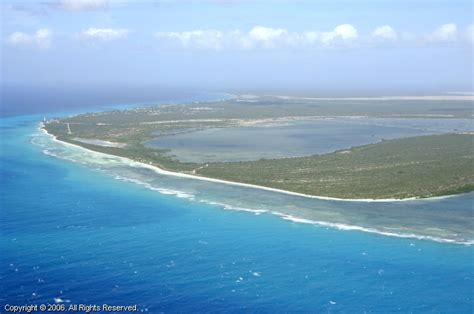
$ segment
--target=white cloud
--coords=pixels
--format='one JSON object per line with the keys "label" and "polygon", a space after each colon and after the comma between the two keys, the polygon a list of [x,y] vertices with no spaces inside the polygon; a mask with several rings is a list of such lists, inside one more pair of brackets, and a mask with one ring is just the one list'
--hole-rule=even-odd
{"label": "white cloud", "polygon": [[433,42],[451,42],[456,40],[457,38],[457,28],[456,24],[452,23],[448,23],[450,24],[445,24],[441,26],[438,28],[428,36],[428,41]]}
{"label": "white cloud", "polygon": [[212,29],[208,30],[198,30],[179,32],[159,32],[155,34],[156,38],[167,40],[181,45],[188,48],[209,49],[219,50],[225,48],[251,49],[259,46],[267,48],[274,48],[278,41],[284,41],[288,36],[288,32],[283,29],[276,29],[260,26],[256,26],[248,32],[243,32],[239,30],[224,32]]}
{"label": "white cloud", "polygon": [[236,30],[228,32],[224,32],[216,30],[197,30],[181,32],[159,32],[154,35],[158,38],[172,44],[178,44],[188,48],[207,49],[215,49],[217,50],[225,48],[238,49],[246,49],[263,48],[268,49],[289,47],[290,48],[306,46],[325,46],[327,47],[336,46],[350,42],[359,37],[356,28],[349,24],[338,25],[332,32],[318,32],[314,31],[298,33],[299,32],[291,32],[282,28],[273,28],[261,26],[255,26],[247,32]]}
{"label": "white cloud", "polygon": [[254,26],[248,33],[248,38],[244,38],[244,43],[250,44],[251,47],[252,42],[257,44],[261,44],[267,48],[273,48],[277,43],[275,41],[288,39],[289,35],[287,29],[276,28],[278,29],[260,26]]}
{"label": "white cloud", "polygon": [[249,36],[254,39],[258,41],[270,41],[283,35],[287,35],[287,31],[284,29],[279,28],[277,29],[260,26],[256,26],[249,31]]}
{"label": "white cloud", "polygon": [[107,7],[109,1],[105,0],[59,0],[58,3],[58,7],[62,9],[74,11],[88,10],[92,10],[101,9]]}
{"label": "white cloud", "polygon": [[372,37],[382,40],[394,41],[397,40],[398,36],[394,29],[388,25],[382,25],[384,26],[377,27],[372,33]]}
{"label": "white cloud", "polygon": [[356,28],[350,24],[341,24],[334,28],[333,31],[328,32],[324,32],[312,31],[305,32],[298,36],[301,38],[300,43],[314,45],[320,45],[328,47],[342,45],[347,44],[352,42],[358,38],[358,32]]}
{"label": "white cloud", "polygon": [[337,26],[331,34],[335,37],[339,37],[345,40],[357,38],[358,37],[358,33],[355,27],[350,24],[345,24]]}
{"label": "white cloud", "polygon": [[92,39],[106,41],[110,41],[118,39],[126,38],[129,34],[129,30],[125,29],[102,28],[96,28],[92,27],[83,31],[80,35],[81,38],[88,39]]}
{"label": "white cloud", "polygon": [[35,46],[42,49],[46,49],[50,47],[51,43],[52,33],[49,29],[44,28],[38,30],[34,33],[30,34],[22,32],[15,32],[11,34],[7,37],[7,41],[10,45],[17,46]]}

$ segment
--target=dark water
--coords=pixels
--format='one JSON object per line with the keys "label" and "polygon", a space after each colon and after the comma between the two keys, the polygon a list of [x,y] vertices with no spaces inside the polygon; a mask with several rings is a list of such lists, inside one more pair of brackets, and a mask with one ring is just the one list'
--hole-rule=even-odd
{"label": "dark water", "polygon": [[[121,107],[117,104],[123,104],[128,107],[131,103],[143,105],[148,105],[159,103],[182,101],[186,101],[205,100],[209,97],[209,93],[203,93],[199,91],[193,90],[173,88],[166,88],[154,86],[132,86],[128,85],[118,86],[64,86],[60,85],[56,86],[7,86],[1,86],[0,101],[0,117],[4,117],[31,114],[39,114],[59,112],[73,112],[78,111],[82,112],[90,110],[107,109]],[[213,94],[212,99],[216,99],[215,94]]]}

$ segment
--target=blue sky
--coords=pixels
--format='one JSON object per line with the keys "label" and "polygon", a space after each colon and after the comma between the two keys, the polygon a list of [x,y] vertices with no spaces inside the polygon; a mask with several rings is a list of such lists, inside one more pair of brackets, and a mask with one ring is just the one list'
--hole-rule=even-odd
{"label": "blue sky", "polygon": [[169,0],[153,1],[53,0],[49,1],[1,1],[1,32],[2,84],[49,85],[87,84],[108,85],[116,84],[178,86],[236,89],[298,89],[346,91],[373,90],[401,91],[405,90],[464,91],[473,90],[473,50],[474,34],[472,1],[409,0],[349,1],[285,1],[191,0],[173,1]]}

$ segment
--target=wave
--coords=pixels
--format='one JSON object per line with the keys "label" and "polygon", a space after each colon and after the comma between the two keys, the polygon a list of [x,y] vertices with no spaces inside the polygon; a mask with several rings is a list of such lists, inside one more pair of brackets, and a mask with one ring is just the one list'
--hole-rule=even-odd
{"label": "wave", "polygon": [[457,240],[438,237],[433,236],[429,236],[419,235],[411,233],[401,233],[378,230],[378,229],[345,224],[339,223],[334,223],[322,221],[312,220],[304,218],[301,218],[290,215],[277,212],[270,212],[273,214],[282,218],[282,219],[292,221],[297,223],[301,223],[317,225],[333,228],[340,230],[351,231],[359,231],[387,236],[402,238],[411,238],[421,240],[429,240],[442,243],[447,243],[460,244],[469,246],[474,244],[474,240]]}
{"label": "wave", "polygon": [[[179,198],[189,199],[192,200],[196,200],[195,195],[182,191],[170,189],[160,188],[154,186],[150,184],[140,180],[117,175],[114,178],[121,181],[130,182],[143,186],[150,190],[156,191],[164,195],[173,195]],[[268,212],[267,210],[259,209],[254,209],[242,207],[234,206],[219,202],[203,199],[199,199],[198,202],[221,207],[226,210],[242,211],[256,213],[254,214],[259,215],[263,213]]]}
{"label": "wave", "polygon": [[196,197],[192,194],[191,194],[181,191],[169,189],[161,188],[154,187],[154,186],[150,184],[137,179],[129,178],[122,176],[116,175],[114,178],[121,181],[130,182],[141,185],[151,190],[156,191],[162,194],[167,195],[173,195],[179,198],[188,199],[193,199]]}
{"label": "wave", "polygon": [[234,206],[219,202],[204,200],[200,200],[200,202],[205,203],[209,205],[213,205],[221,207],[226,210],[241,211],[247,212],[251,212],[255,214],[255,215],[259,215],[268,212],[268,210],[260,209],[254,209],[236,206]]}

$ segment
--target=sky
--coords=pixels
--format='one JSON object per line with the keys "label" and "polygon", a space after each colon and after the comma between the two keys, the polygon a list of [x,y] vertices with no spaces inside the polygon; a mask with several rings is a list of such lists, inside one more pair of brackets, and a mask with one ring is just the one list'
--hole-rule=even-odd
{"label": "sky", "polygon": [[266,1],[236,0],[166,0],[148,1],[80,0],[8,1],[0,1],[1,19],[1,85],[61,86],[68,85],[140,85],[208,88],[213,89],[275,89],[329,91],[428,91],[445,92],[474,90],[473,77],[474,14],[472,0],[338,0],[326,1],[270,0]]}

